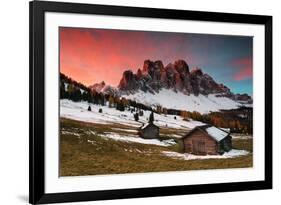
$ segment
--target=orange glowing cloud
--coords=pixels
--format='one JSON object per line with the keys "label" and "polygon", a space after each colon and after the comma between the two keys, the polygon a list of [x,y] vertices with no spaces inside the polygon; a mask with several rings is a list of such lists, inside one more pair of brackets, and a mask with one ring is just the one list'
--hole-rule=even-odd
{"label": "orange glowing cloud", "polygon": [[87,85],[103,81],[114,86],[118,85],[120,79],[124,70],[130,69],[135,71],[143,65],[144,60],[148,59],[155,60],[162,60],[165,65],[178,59],[190,59],[192,55],[183,50],[181,42],[183,39],[180,34],[176,35],[171,35],[168,33],[161,33],[162,38],[158,38],[159,32],[127,31],[116,30],[94,29],[69,28],[61,27],[59,31],[60,39],[60,71],[65,74]]}

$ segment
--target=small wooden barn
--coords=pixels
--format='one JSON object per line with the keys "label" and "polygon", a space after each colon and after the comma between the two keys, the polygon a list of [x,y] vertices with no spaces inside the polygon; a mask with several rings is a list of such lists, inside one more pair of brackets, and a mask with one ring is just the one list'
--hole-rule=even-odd
{"label": "small wooden barn", "polygon": [[154,119],[154,115],[152,111],[151,114],[150,114],[148,123],[147,123],[143,125],[139,128],[139,136],[145,139],[152,139],[159,138],[159,127],[157,126],[153,123]]}
{"label": "small wooden barn", "polygon": [[141,128],[140,126],[139,132],[139,136],[145,139],[152,139],[159,138],[159,127],[152,123],[148,123],[144,124]]}
{"label": "small wooden barn", "polygon": [[191,153],[197,155],[213,155],[222,154],[231,150],[232,148],[232,138],[229,132],[226,131],[211,125],[204,125],[202,126],[198,126],[193,129],[187,134],[183,137],[183,142],[184,152],[189,153]]}

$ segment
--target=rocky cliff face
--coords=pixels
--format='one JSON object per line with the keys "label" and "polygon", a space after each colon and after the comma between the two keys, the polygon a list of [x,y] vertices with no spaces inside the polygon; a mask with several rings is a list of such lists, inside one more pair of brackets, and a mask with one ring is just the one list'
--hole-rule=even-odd
{"label": "rocky cliff face", "polygon": [[233,94],[228,87],[222,84],[217,83],[211,76],[203,72],[200,68],[196,68],[190,69],[187,63],[183,60],[178,60],[165,66],[163,65],[162,61],[158,60],[157,61],[145,60],[142,69],[138,69],[136,73],[134,73],[130,70],[123,71],[123,75],[118,86],[115,91],[112,87],[105,89],[106,86],[102,83],[98,85],[93,85],[91,89],[94,89],[102,87],[101,91],[109,93],[118,93],[121,95],[125,95],[137,93],[139,91],[149,92],[153,94],[157,93],[162,89],[170,89],[176,92],[181,92],[187,95],[194,94],[196,97],[200,94],[204,95],[215,94],[219,97],[227,97],[239,101],[239,100],[251,102],[252,101],[251,97],[246,94]]}
{"label": "rocky cliff face", "polygon": [[182,92],[188,95],[192,94],[196,95],[203,94],[201,95],[216,94],[219,96],[228,97],[236,100],[251,101],[251,97],[246,94],[240,95],[241,94],[236,95],[231,92],[229,88],[222,84],[218,84],[211,76],[204,72],[199,68],[194,68],[190,71],[188,64],[183,60],[178,60],[173,63],[169,63],[165,68],[162,61],[155,61],[145,60],[142,70],[139,68],[136,74],[129,70],[125,71],[119,84],[118,88],[122,93],[129,94],[137,92],[139,89],[145,92],[156,93],[162,88],[171,89],[177,92]]}

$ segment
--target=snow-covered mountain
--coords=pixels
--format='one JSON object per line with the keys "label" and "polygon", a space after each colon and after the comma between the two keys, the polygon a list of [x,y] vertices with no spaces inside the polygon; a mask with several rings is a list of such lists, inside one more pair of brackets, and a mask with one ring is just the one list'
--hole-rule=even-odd
{"label": "snow-covered mountain", "polygon": [[157,93],[163,89],[167,89],[172,90],[176,92],[180,92],[186,95],[192,94],[196,96],[203,95],[215,94],[220,97],[221,96],[230,98],[236,100],[251,101],[251,97],[246,94],[240,95],[236,95],[232,93],[230,89],[226,86],[222,84],[217,83],[211,76],[204,72],[199,68],[194,68],[190,71],[187,63],[183,60],[178,60],[173,63],[169,63],[165,68],[162,61],[155,61],[145,60],[142,70],[138,69],[137,73],[134,74],[131,70],[125,70],[118,86],[118,88],[122,94],[130,94],[139,92],[140,90],[144,92],[149,92],[153,94]]}
{"label": "snow-covered mountain", "polygon": [[112,86],[108,85],[107,86],[103,80],[102,82],[93,84],[94,85],[89,86],[89,88],[93,91],[100,93],[104,93],[113,95],[114,96],[120,96],[120,93],[118,89]]}
{"label": "snow-covered mountain", "polygon": [[104,90],[103,90],[106,86],[105,82],[103,80],[102,82],[93,84],[94,85],[89,86],[90,89],[95,91],[98,92],[104,92]]}
{"label": "snow-covered mountain", "polygon": [[203,113],[211,111],[217,111],[223,109],[234,109],[243,106],[251,106],[252,102],[251,96],[244,94],[235,94],[226,86],[215,81],[211,76],[204,72],[199,68],[194,68],[190,71],[188,64],[183,60],[178,60],[165,66],[163,65],[162,61],[157,61],[145,60],[142,69],[138,69],[136,73],[134,73],[130,70],[123,71],[123,75],[117,88],[107,85],[103,82],[90,86],[91,89],[100,92],[120,96],[151,106],[155,106],[159,105],[163,107],[168,108],[192,111],[197,111]]}

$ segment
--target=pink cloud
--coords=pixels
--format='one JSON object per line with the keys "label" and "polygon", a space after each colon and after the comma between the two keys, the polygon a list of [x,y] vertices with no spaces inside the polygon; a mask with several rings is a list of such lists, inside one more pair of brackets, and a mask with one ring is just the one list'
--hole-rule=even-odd
{"label": "pink cloud", "polygon": [[238,71],[238,72],[234,74],[233,79],[237,81],[244,80],[252,78],[253,74],[253,67],[252,58],[248,57],[245,58],[237,59],[234,61],[232,63],[233,66],[237,67]]}
{"label": "pink cloud", "polygon": [[[178,48],[181,43],[182,39],[180,35],[174,35],[164,40],[153,37],[150,32],[134,31],[136,32],[128,31],[95,29],[60,28],[60,70],[67,75],[87,85],[102,81],[103,80],[107,83],[115,86],[118,84],[124,70],[130,69],[134,71],[143,66],[143,62],[147,59],[156,60],[162,60],[165,65],[171,60],[176,60],[180,58],[190,61],[192,59],[191,55],[181,51]],[[186,59],[188,55],[189,59]]]}

